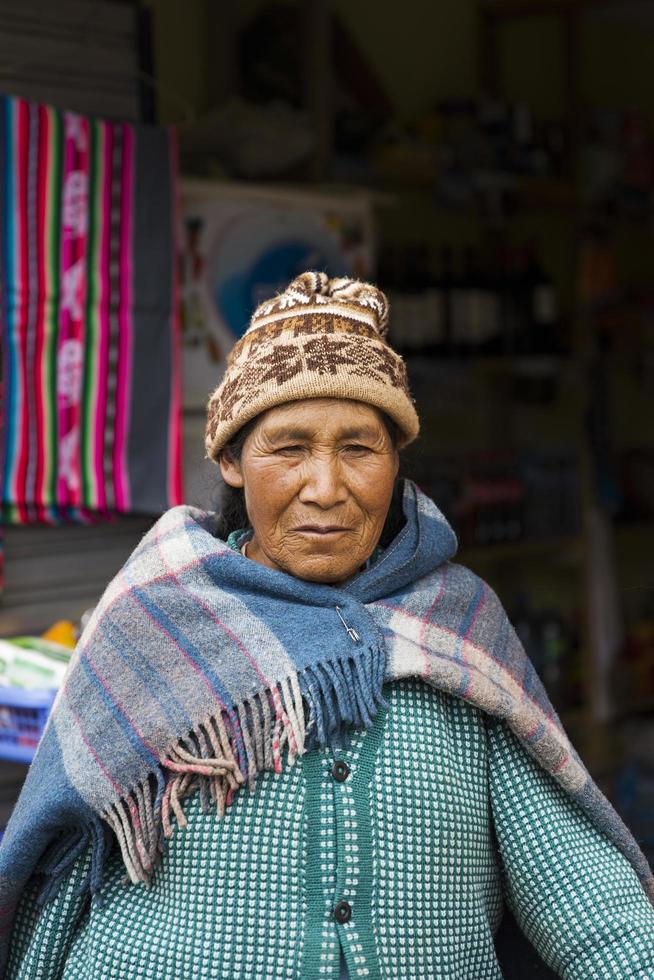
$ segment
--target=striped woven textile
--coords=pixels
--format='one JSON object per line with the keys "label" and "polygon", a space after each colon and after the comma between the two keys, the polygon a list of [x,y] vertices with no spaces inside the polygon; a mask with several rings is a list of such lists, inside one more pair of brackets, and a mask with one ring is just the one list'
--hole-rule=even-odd
{"label": "striped woven textile", "polygon": [[3,399],[2,425],[1,498],[6,523],[90,521],[118,512],[160,513],[181,501],[179,332],[175,248],[176,153],[174,135],[170,130],[103,121],[16,98],[0,96],[0,256]]}
{"label": "striped woven textile", "polygon": [[196,791],[220,818],[244,784],[253,787],[264,770],[280,771],[312,747],[336,744],[345,730],[371,727],[384,700],[382,684],[414,676],[505,721],[527,750],[627,857],[654,905],[654,880],[650,867],[627,827],[595,784],[569,740],[494,591],[471,571],[451,561],[458,542],[439,508],[410,481],[404,483],[403,505],[406,524],[380,558],[340,587],[304,581],[249,560],[215,535],[216,515],[186,506],[172,508],[154,525],[107,588],[80,641],[0,847],[0,937],[7,934],[23,887],[36,868],[45,875],[43,901],[55,894],[81,852],[92,844],[92,860],[85,887],[99,895],[109,832],[118,840],[127,874],[133,883],[149,882],[175,825],[184,826],[183,798]]}

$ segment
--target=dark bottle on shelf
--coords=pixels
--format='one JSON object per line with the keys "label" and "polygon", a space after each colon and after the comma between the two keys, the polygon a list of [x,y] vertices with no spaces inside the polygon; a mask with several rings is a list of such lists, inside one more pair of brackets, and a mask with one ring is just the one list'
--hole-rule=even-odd
{"label": "dark bottle on shelf", "polygon": [[478,344],[477,337],[483,315],[481,308],[482,299],[478,274],[478,269],[475,262],[474,249],[467,245],[463,250],[463,279],[464,299],[459,334],[459,345],[462,353],[472,354],[476,352]]}
{"label": "dark bottle on shelf", "polygon": [[440,355],[445,351],[446,345],[445,330],[446,312],[445,285],[443,281],[442,274],[434,276],[429,269],[423,305],[424,309],[426,339],[425,354],[430,355]]}
{"label": "dark bottle on shelf", "polygon": [[528,594],[524,589],[520,589],[515,596],[510,618],[515,631],[535,669],[540,674],[543,666],[539,661],[534,615],[530,607]]}
{"label": "dark bottle on shelf", "polygon": [[378,278],[380,286],[388,296],[390,308],[389,325],[389,339],[393,347],[400,352],[404,351],[404,342],[401,303],[400,296],[400,258],[398,246],[385,243],[380,250],[378,264]]}
{"label": "dark bottle on shelf", "polygon": [[469,280],[470,270],[466,265],[467,258],[464,251],[464,265],[463,270],[454,267],[452,276],[450,292],[450,315],[451,319],[450,342],[450,353],[457,356],[466,352],[468,332],[469,292],[471,284]]}
{"label": "dark bottle on shelf", "polygon": [[552,352],[556,347],[554,332],[558,321],[558,304],[555,286],[551,278],[545,270],[541,261],[536,241],[532,240],[529,245],[528,254],[528,275],[531,286],[531,312],[532,350],[540,352]]}
{"label": "dark bottle on shelf", "polygon": [[453,351],[452,308],[452,293],[454,282],[453,253],[451,246],[446,245],[441,248],[441,267],[440,286],[442,293],[443,327],[442,326],[443,350],[445,354],[451,355]]}
{"label": "dark bottle on shelf", "polygon": [[422,331],[423,327],[420,315],[421,297],[426,274],[424,248],[420,243],[411,243],[404,246],[405,271],[404,275],[403,306],[403,314],[405,321],[405,348],[408,353],[419,353],[423,345]]}
{"label": "dark bottle on shelf", "polygon": [[414,323],[415,291],[411,263],[411,247],[406,245],[400,245],[396,249],[397,261],[396,286],[395,300],[396,318],[401,336],[401,351],[406,354],[411,354],[415,350]]}
{"label": "dark bottle on shelf", "polygon": [[484,354],[491,352],[498,341],[501,329],[500,304],[499,296],[491,274],[482,265],[479,249],[472,249],[470,259],[472,284],[469,295],[469,328],[470,346],[473,353]]}
{"label": "dark bottle on shelf", "polygon": [[498,273],[497,277],[501,311],[501,342],[499,346],[501,355],[511,356],[515,351],[515,339],[518,317],[518,312],[515,301],[514,288],[513,254],[508,245],[503,244],[498,247]]}
{"label": "dark bottle on shelf", "polygon": [[560,711],[565,706],[566,680],[565,674],[569,650],[568,645],[567,631],[560,615],[555,610],[548,610],[541,615],[539,624],[540,642],[543,659],[541,679],[556,710]]}
{"label": "dark bottle on shelf", "polygon": [[482,350],[486,355],[497,355],[502,353],[504,348],[504,319],[507,300],[507,286],[503,262],[504,258],[502,247],[493,247],[492,241],[486,251],[487,258],[484,278],[489,297],[489,315],[488,328]]}
{"label": "dark bottle on shelf", "polygon": [[389,290],[390,316],[390,334],[393,344],[400,353],[407,354],[412,352],[414,343],[413,332],[413,316],[414,296],[410,263],[410,253],[405,245],[397,245],[391,250],[392,260],[392,290]]}
{"label": "dark bottle on shelf", "polygon": [[429,289],[431,278],[429,267],[429,253],[428,246],[423,242],[412,244],[410,251],[412,304],[412,326],[413,348],[416,353],[424,354],[428,351],[432,344],[435,327],[431,315],[429,303]]}
{"label": "dark bottle on shelf", "polygon": [[532,287],[528,267],[526,251],[521,246],[506,251],[507,273],[505,280],[505,300],[503,312],[503,353],[510,356],[528,351],[531,333],[532,301]]}

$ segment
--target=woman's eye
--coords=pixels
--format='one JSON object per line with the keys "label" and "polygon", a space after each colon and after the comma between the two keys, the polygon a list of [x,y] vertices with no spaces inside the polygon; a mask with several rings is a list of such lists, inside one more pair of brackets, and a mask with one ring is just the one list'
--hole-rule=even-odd
{"label": "woman's eye", "polygon": [[303,447],[298,445],[281,446],[274,451],[278,454],[287,455],[296,455],[301,452]]}
{"label": "woman's eye", "polygon": [[350,444],[345,447],[346,451],[356,454],[361,455],[371,452],[370,447],[360,444]]}

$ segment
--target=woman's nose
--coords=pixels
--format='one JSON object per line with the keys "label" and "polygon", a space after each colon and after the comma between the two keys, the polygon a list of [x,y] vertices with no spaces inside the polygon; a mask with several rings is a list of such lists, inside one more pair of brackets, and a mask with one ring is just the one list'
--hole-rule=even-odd
{"label": "woman's nose", "polygon": [[343,502],[346,498],[347,491],[340,474],[340,468],[336,459],[331,456],[327,457],[313,457],[307,462],[303,484],[299,493],[300,501],[307,504],[312,503],[324,508],[330,507]]}

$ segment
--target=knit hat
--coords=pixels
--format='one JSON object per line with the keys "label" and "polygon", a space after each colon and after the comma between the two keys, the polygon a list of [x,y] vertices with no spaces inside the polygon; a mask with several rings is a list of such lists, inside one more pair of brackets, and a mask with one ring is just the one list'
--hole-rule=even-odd
{"label": "knit hat", "polygon": [[371,284],[348,278],[330,278],[323,272],[305,272],[292,281],[285,291],[257,307],[247,330],[230,351],[222,380],[209,399],[205,444],[207,456],[217,462],[221,450],[245,423],[273,406],[310,397],[336,397],[357,400],[381,409],[397,423],[400,431],[399,445],[403,446],[414,440],[419,432],[419,420],[409,390],[405,363],[387,342],[389,302],[383,292]]}

